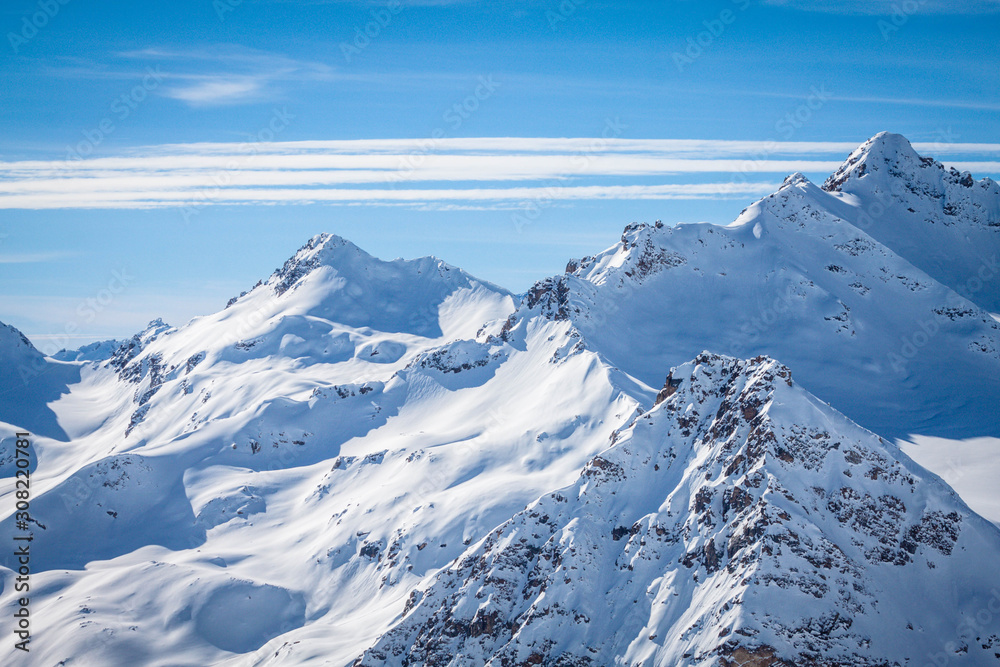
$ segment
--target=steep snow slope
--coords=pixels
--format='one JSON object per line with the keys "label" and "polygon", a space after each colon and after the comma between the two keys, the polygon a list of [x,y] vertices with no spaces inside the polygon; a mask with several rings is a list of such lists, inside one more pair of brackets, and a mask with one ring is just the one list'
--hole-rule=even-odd
{"label": "steep snow slope", "polygon": [[977,181],[968,173],[946,168],[932,158],[919,157],[904,137],[884,132],[877,135],[853,152],[843,166],[825,182],[823,188],[838,197],[845,205],[830,208],[859,227],[928,274],[990,312],[1000,312],[1000,185],[988,178]]}
{"label": "steep snow slope", "polygon": [[[75,365],[63,363],[44,357],[19,330],[0,322],[0,423],[16,424],[22,429],[57,439],[66,440],[67,436],[54,413],[47,405],[69,391],[69,386],[79,381],[80,373]],[[6,438],[0,446],[0,457],[13,456],[13,442],[7,443]],[[0,474],[14,474],[9,470],[3,470]]]}
{"label": "steep snow slope", "polygon": [[997,481],[1000,477],[1000,438],[993,437],[975,438],[963,441],[917,436],[910,442],[899,442],[901,449],[918,463],[938,475],[953,488],[973,510],[1000,527],[1000,496],[997,492]]}
{"label": "steep snow slope", "polygon": [[414,591],[402,620],[354,664],[361,665],[799,665],[918,665],[935,655],[954,665],[994,664],[1000,657],[1000,616],[980,613],[1000,603],[1000,574],[984,556],[1000,551],[1000,531],[974,513],[939,479],[920,468],[885,441],[855,425],[792,383],[790,370],[764,357],[745,362],[706,353],[671,372],[655,407],[617,434],[613,445],[589,462],[576,483],[540,498],[469,550],[425,589]]}
{"label": "steep snow slope", "polygon": [[682,362],[706,348],[740,356],[768,354],[789,364],[808,389],[866,427],[891,437],[921,434],[958,438],[1000,434],[1000,415],[995,407],[1000,399],[1000,325],[982,308],[929,276],[868,233],[838,214],[848,205],[795,174],[777,192],[752,205],[728,228],[709,224],[629,225],[619,244],[594,257],[570,262],[566,275],[539,283],[531,293],[559,301],[563,314],[577,324],[589,346],[626,372],[653,386],[661,379],[662,369]]}
{"label": "steep snow slope", "polygon": [[[484,321],[503,319],[514,308],[509,294],[432,261],[386,263],[329,258],[325,248],[357,258],[359,251],[338,239],[316,238],[288,264],[221,312],[172,330],[158,321],[119,348],[109,361],[76,364],[83,377],[72,393],[52,405],[74,438],[71,446],[37,437],[38,466],[31,509],[43,527],[35,531],[33,612],[38,636],[60,635],[60,642],[39,642],[32,659],[43,665],[71,660],[109,665],[206,665],[227,660],[251,664],[288,644],[298,662],[315,655],[346,664],[400,612],[410,590],[541,493],[571,481],[589,457],[607,445],[608,433],[632,417],[640,400],[649,405],[655,392],[606,366],[582,346],[570,324],[538,318],[504,341],[474,338]],[[396,313],[346,291],[367,276],[396,270],[399,283],[387,286],[401,301]],[[13,604],[11,557],[6,555],[2,606]],[[0,661],[14,660],[11,647],[0,645]],[[342,304],[356,326],[339,323]],[[11,533],[13,517],[7,516],[0,533]],[[8,488],[0,501],[12,506]]]}

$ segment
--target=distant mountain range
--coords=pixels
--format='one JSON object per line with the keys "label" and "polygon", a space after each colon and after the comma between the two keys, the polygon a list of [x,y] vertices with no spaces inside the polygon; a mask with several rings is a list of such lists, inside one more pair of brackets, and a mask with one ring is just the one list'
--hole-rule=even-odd
{"label": "distant mountain range", "polygon": [[[273,273],[214,313],[175,328],[157,320],[135,336],[44,357],[14,328],[0,325],[1,534],[14,534],[15,431],[30,431],[38,461],[32,477],[32,614],[35,637],[30,655],[0,644],[2,664],[63,665],[605,666],[984,665],[1000,664],[1000,532],[942,480],[910,459],[895,442],[916,437],[1000,439],[1000,268],[1000,186],[917,155],[904,137],[883,132],[860,146],[821,187],[794,173],[777,192],[751,205],[731,224],[629,224],[618,243],[515,295],[434,258],[383,262],[336,235],[315,236]],[[0,613],[9,618],[17,604],[13,549],[0,554]]]}

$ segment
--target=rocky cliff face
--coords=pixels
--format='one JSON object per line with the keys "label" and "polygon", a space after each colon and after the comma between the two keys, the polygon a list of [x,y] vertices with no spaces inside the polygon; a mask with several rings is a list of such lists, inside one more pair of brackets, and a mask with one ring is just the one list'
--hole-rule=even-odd
{"label": "rocky cliff face", "polygon": [[[974,556],[983,546],[1000,547],[1000,532],[971,512],[941,481],[920,469],[882,439],[859,428],[796,386],[787,367],[764,357],[742,361],[706,353],[672,372],[660,404],[614,435],[611,447],[590,461],[575,484],[544,496],[489,534],[422,590],[414,591],[402,618],[355,665],[699,665],[913,665],[943,651],[962,664],[989,664],[1000,657],[1000,619],[962,629],[959,624],[988,606],[1000,583],[1000,574]],[[924,592],[951,589],[955,594],[921,603]]]}

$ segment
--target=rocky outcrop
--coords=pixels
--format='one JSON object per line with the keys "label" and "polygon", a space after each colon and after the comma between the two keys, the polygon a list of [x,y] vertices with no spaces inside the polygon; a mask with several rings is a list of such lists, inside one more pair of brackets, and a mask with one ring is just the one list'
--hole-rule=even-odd
{"label": "rocky outcrop", "polygon": [[569,301],[570,288],[565,277],[559,276],[537,282],[528,292],[524,299],[524,305],[529,310],[537,310],[548,319],[559,321],[569,319],[571,312]]}
{"label": "rocky outcrop", "polygon": [[[920,660],[941,641],[933,623],[968,614],[1000,580],[992,568],[963,556],[964,545],[1000,541],[997,530],[971,513],[948,488],[901,456],[893,446],[853,424],[792,383],[790,370],[765,356],[746,361],[706,353],[671,372],[657,405],[615,436],[613,445],[587,465],[576,484],[545,496],[490,533],[414,596],[402,619],[356,661],[356,667],[382,665],[702,665],[887,665]],[[963,593],[932,612],[904,603],[917,592],[952,585],[961,570]],[[984,659],[993,655],[962,635],[967,650]],[[983,630],[1000,633],[1000,618]]]}
{"label": "rocky outcrop", "polygon": [[880,184],[883,199],[899,199],[914,214],[925,207],[937,214],[927,219],[930,224],[952,225],[959,221],[986,228],[1000,228],[995,202],[1000,193],[1000,185],[988,177],[976,181],[969,172],[961,172],[953,167],[947,167],[935,159],[918,155],[906,138],[897,134],[881,132],[853,152],[842,166],[823,183],[823,189],[829,192],[855,192],[865,180]]}

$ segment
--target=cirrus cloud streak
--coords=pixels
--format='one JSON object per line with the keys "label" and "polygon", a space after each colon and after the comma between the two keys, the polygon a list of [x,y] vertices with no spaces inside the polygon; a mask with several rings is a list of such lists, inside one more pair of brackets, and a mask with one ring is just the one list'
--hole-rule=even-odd
{"label": "cirrus cloud streak", "polygon": [[[614,199],[731,199],[764,195],[774,190],[786,174],[800,171],[820,178],[837,169],[856,144],[843,142],[807,142],[561,138],[447,138],[235,143],[175,144],[137,148],[115,156],[76,160],[32,160],[0,162],[0,209],[147,208],[250,204],[314,204],[509,207],[511,201],[540,199],[563,201]],[[958,158],[949,164],[986,176],[1000,173],[998,144],[937,144],[915,144],[918,151]]]}

